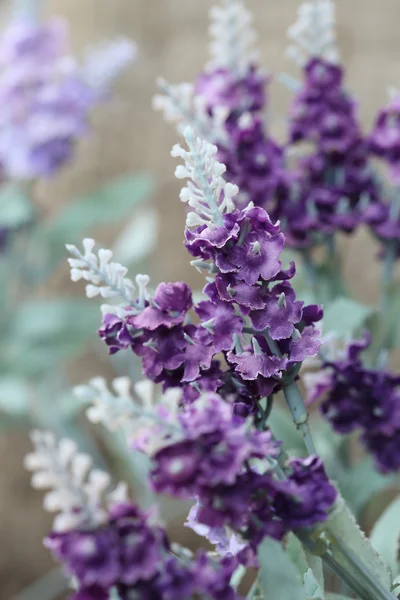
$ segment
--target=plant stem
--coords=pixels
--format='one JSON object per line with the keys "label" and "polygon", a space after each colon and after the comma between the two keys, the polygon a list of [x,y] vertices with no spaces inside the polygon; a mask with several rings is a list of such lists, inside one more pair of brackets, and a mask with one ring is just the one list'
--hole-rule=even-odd
{"label": "plant stem", "polygon": [[354,579],[330,554],[326,553],[325,555],[321,556],[322,559],[329,568],[355,593],[363,600],[372,600],[370,594],[361,586],[359,582]]}
{"label": "plant stem", "polygon": [[293,382],[283,388],[283,392],[294,422],[297,428],[302,434],[306,448],[309,454],[316,454],[316,450],[312,438],[308,420],[309,416],[304,404],[304,402],[298,387],[296,383]]}
{"label": "plant stem", "polygon": [[304,271],[306,276],[307,282],[311,289],[312,293],[314,297],[317,302],[319,301],[318,276],[309,250],[305,248],[301,253],[303,259]]}

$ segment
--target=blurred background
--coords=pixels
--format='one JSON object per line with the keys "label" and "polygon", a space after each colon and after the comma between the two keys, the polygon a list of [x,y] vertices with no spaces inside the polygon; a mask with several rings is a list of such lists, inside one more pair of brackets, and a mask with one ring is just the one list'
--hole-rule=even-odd
{"label": "blurred background", "polygon": [[[94,115],[92,134],[81,143],[74,161],[53,179],[38,186],[35,200],[44,216],[56,214],[74,197],[92,192],[101,182],[133,172],[147,172],[154,180],[154,190],[147,200],[158,212],[160,219],[156,250],[147,261],[153,282],[184,279],[197,287],[200,283],[182,245],[184,214],[178,199],[179,185],[173,176],[175,162],[170,155],[170,150],[177,137],[172,126],[163,122],[160,114],[152,112],[151,99],[156,91],[155,78],[161,74],[171,83],[192,81],[207,60],[208,44],[207,36],[209,0],[49,0],[43,3],[46,16],[60,15],[70,23],[73,52],[79,54],[85,46],[119,35],[130,37],[138,44],[139,57],[120,78],[113,101]],[[2,429],[0,435],[0,600],[9,600],[53,566],[51,559],[42,545],[42,540],[52,521],[41,508],[42,494],[31,490],[28,475],[23,468],[23,456],[31,447],[26,431]],[[360,109],[365,127],[369,127],[379,107],[385,103],[389,84],[400,88],[400,3],[396,0],[337,0],[339,46],[342,59],[347,68],[347,85],[360,101]],[[282,71],[296,72],[284,54],[286,44],[285,31],[294,20],[299,1],[295,0],[248,0],[248,6],[255,13],[263,67],[273,74]],[[378,270],[374,256],[377,251],[367,234],[361,231],[354,240],[343,240],[347,277],[355,293],[367,303],[376,300]],[[104,347],[97,353],[88,352],[70,367],[71,382],[78,383],[100,373],[107,375],[107,355]],[[282,134],[289,94],[277,80],[270,88],[270,122],[272,130],[278,136]],[[68,298],[83,294],[83,287],[69,283],[67,266],[60,268],[42,292],[44,296],[62,292]],[[97,237],[102,244],[113,238],[118,228],[103,226]],[[3,0],[0,5],[3,23],[7,22],[10,5]],[[97,335],[93,329],[93,343]]]}

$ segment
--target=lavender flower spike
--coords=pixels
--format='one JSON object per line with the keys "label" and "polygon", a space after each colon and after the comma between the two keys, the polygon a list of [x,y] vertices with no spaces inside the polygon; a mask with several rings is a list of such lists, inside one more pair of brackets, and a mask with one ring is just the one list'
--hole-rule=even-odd
{"label": "lavender flower spike", "polygon": [[333,0],[311,0],[302,4],[299,8],[297,22],[288,29],[287,37],[295,43],[287,48],[287,55],[294,60],[300,66],[304,66],[309,58],[321,58],[331,63],[337,63],[339,58],[336,43],[336,31],[335,6]]}
{"label": "lavender flower spike", "polygon": [[195,210],[187,215],[187,226],[189,227],[207,224],[218,225],[223,225],[222,214],[234,212],[235,207],[233,199],[238,193],[238,187],[225,181],[222,176],[226,170],[226,166],[214,159],[218,151],[217,147],[195,136],[192,128],[187,128],[183,134],[190,150],[187,151],[178,144],[173,147],[171,155],[175,157],[180,157],[184,160],[184,164],[176,167],[175,176],[179,179],[189,178],[189,182],[181,191],[180,197],[183,202],[187,202]]}

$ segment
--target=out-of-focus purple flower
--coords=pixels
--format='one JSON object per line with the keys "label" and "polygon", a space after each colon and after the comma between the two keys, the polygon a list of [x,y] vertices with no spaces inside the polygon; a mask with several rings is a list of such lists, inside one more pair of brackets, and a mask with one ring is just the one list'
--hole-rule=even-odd
{"label": "out-of-focus purple flower", "polygon": [[[370,344],[370,336],[359,342],[355,342],[349,345],[343,358],[335,361],[326,361],[323,365],[322,378],[315,380],[313,398],[317,397],[317,392],[324,398],[320,409],[338,433],[347,433],[357,429],[361,431],[361,439],[374,456],[379,469],[384,472],[398,470],[400,466],[400,455],[397,442],[400,432],[400,377],[389,372],[368,369],[363,364],[359,354]],[[386,448],[391,448],[393,452],[388,452]]]}
{"label": "out-of-focus purple flower", "polygon": [[[6,177],[25,180],[51,176],[70,160],[74,152],[76,143],[88,132],[90,113],[95,104],[101,100],[102,91],[85,78],[85,73],[69,53],[67,28],[63,22],[56,20],[43,24],[24,19],[11,23],[0,42],[0,62],[2,69],[0,80],[0,162]],[[110,76],[112,70],[103,55],[98,57],[97,72],[108,70]],[[110,84],[113,77],[107,77]]]}
{"label": "out-of-focus purple flower", "polygon": [[298,142],[306,141],[313,147],[310,153],[299,158],[295,167],[287,170],[277,193],[276,204],[271,210],[274,218],[280,219],[288,244],[298,248],[306,248],[321,243],[327,236],[339,231],[351,234],[364,220],[365,201],[377,200],[378,191],[369,167],[369,144],[363,137],[357,118],[356,104],[343,87],[343,74],[341,68],[319,58],[314,58],[305,66],[303,86],[294,98],[291,114],[288,150],[288,158]]}
{"label": "out-of-focus purple flower", "polygon": [[305,459],[296,458],[291,460],[289,464],[292,470],[289,480],[281,484],[281,490],[275,495],[274,506],[277,514],[290,528],[297,529],[311,526],[316,523],[327,519],[329,511],[332,507],[337,497],[337,492],[327,478],[321,458],[315,456],[311,456]]}
{"label": "out-of-focus purple flower", "polygon": [[191,529],[200,536],[205,538],[216,547],[217,552],[222,556],[228,555],[235,556],[246,547],[246,543],[239,540],[238,536],[232,532],[228,533],[226,527],[215,527],[213,528],[199,522],[198,519],[198,514],[201,506],[198,501],[190,510],[186,521],[185,526]]}
{"label": "out-of-focus purple flower", "polygon": [[146,524],[143,516],[136,507],[130,504],[115,506],[110,513],[110,522],[118,537],[119,559],[120,569],[119,582],[130,586],[141,580],[150,580],[157,572],[162,559],[165,542],[162,531],[154,527],[150,528]]}
{"label": "out-of-focus purple flower", "polygon": [[227,166],[227,176],[229,180],[239,186],[238,204],[245,206],[252,202],[257,206],[268,207],[281,184],[284,173],[284,154],[282,148],[270,137],[266,133],[260,117],[256,117],[246,114],[236,123],[228,125],[228,142],[219,144],[218,158]]}
{"label": "out-of-focus purple flower", "polygon": [[177,496],[188,497],[201,496],[201,488],[214,487],[221,484],[233,484],[248,459],[276,454],[276,448],[268,432],[247,432],[244,420],[232,416],[232,407],[218,396],[210,394],[201,398],[187,407],[180,419],[184,432],[184,439],[161,449],[153,456],[154,466],[152,473],[152,483],[157,492],[167,492]]}
{"label": "out-of-focus purple flower", "polygon": [[83,587],[69,598],[69,600],[109,600],[109,592],[97,585],[87,587]]}
{"label": "out-of-focus purple flower", "polygon": [[393,179],[395,183],[400,183],[400,94],[396,94],[387,106],[379,112],[375,122],[373,130],[369,138],[370,149],[372,153],[384,160],[390,168]]}
{"label": "out-of-focus purple flower", "polygon": [[195,86],[195,95],[204,98],[206,109],[211,113],[216,109],[223,107],[227,109],[229,119],[238,119],[243,113],[248,112],[258,111],[264,107],[266,100],[266,95],[265,90],[268,78],[264,75],[255,67],[251,67],[244,76],[238,78],[237,74],[226,68],[218,68],[204,72],[197,79]]}
{"label": "out-of-focus purple flower", "polygon": [[355,106],[354,102],[345,92],[342,86],[343,73],[341,67],[330,63],[320,58],[312,58],[306,65],[304,71],[304,84],[294,99],[290,115],[290,140],[294,142],[305,140],[317,143],[324,153],[344,154],[359,137],[359,130],[354,115]]}
{"label": "out-of-focus purple flower", "polygon": [[56,558],[63,562],[69,574],[75,577],[81,586],[85,588],[96,585],[104,589],[109,589],[118,582],[120,574],[119,551],[119,542],[117,534],[112,528],[108,527],[99,530],[87,531],[74,530],[60,533],[53,533],[46,540],[47,545]]}

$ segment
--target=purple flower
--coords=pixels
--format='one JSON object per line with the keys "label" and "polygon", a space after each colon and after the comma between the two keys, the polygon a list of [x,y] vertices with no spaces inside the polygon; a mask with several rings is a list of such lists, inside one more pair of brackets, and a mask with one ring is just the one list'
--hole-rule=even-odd
{"label": "purple flower", "polygon": [[164,370],[176,370],[185,362],[184,353],[187,346],[187,342],[184,337],[184,332],[182,328],[176,327],[169,329],[164,326],[160,326],[155,332],[137,338],[133,347],[136,354],[142,358],[143,369],[148,378],[152,380],[156,380],[160,377]]}
{"label": "purple flower", "polygon": [[179,354],[175,357],[176,362],[180,361],[184,366],[184,371],[182,379],[183,382],[191,382],[197,379],[200,375],[201,369],[209,369],[215,352],[212,343],[213,340],[210,332],[201,327],[193,325],[187,325],[184,332],[186,339],[186,348]]}
{"label": "purple flower", "polygon": [[238,564],[234,558],[227,557],[220,560],[217,565],[209,559],[205,552],[198,552],[193,568],[193,576],[199,597],[206,598],[210,598],[214,600],[240,600],[240,597],[230,585],[231,578]]}
{"label": "purple flower", "polygon": [[254,380],[261,376],[267,378],[273,376],[280,377],[280,371],[284,369],[287,363],[286,359],[271,354],[269,347],[265,339],[260,336],[255,336],[252,341],[252,348],[243,351],[239,353],[229,352],[227,357],[229,362],[236,365],[236,370],[244,380]]}
{"label": "purple flower", "polygon": [[323,464],[320,458],[314,455],[304,459],[296,458],[292,459],[289,464],[292,470],[288,482],[281,482],[281,490],[275,495],[274,506],[277,514],[290,528],[297,529],[309,527],[318,522],[326,520],[337,496],[336,490],[329,481],[326,475]]}
{"label": "purple flower", "polygon": [[55,20],[41,26],[27,20],[13,23],[9,28],[0,45],[0,57],[3,67],[0,83],[0,104],[2,108],[0,122],[0,160],[8,176],[23,179],[30,179],[52,175],[71,158],[77,140],[83,136],[88,129],[89,112],[96,102],[95,95],[83,78],[76,63],[72,61],[70,69],[65,69],[65,61],[68,57],[66,27],[61,23]]}
{"label": "purple flower", "polygon": [[259,309],[264,307],[265,303],[264,293],[261,286],[256,285],[250,286],[246,283],[238,279],[237,275],[233,274],[228,274],[224,275],[217,275],[214,282],[205,287],[204,292],[212,299],[216,297],[226,302],[231,302],[237,304],[243,313],[249,312],[249,309]]}
{"label": "purple flower", "polygon": [[[229,256],[231,265],[228,267],[225,262],[225,267],[221,269],[224,272],[236,272],[238,279],[243,280],[249,285],[254,285],[260,278],[267,281],[277,275],[281,268],[281,263],[279,259],[284,246],[284,239],[283,234],[279,234],[272,236],[264,231],[253,231],[247,235],[243,244],[235,246],[231,249]],[[217,258],[216,265],[220,266],[220,262]]]}
{"label": "purple flower", "polygon": [[157,582],[157,586],[161,593],[161,598],[164,600],[186,600],[187,598],[191,598],[196,586],[195,582],[190,571],[191,570],[175,557],[172,555],[165,560]]}
{"label": "purple flower", "polygon": [[182,281],[177,283],[162,283],[158,285],[151,305],[146,307],[140,314],[131,318],[130,323],[138,329],[143,329],[152,331],[163,325],[170,328],[183,322],[187,313],[193,305],[191,291],[189,287]]}
{"label": "purple flower", "polygon": [[226,525],[239,532],[244,539],[248,540],[253,549],[260,543],[265,535],[271,536],[278,540],[282,539],[286,529],[284,522],[277,517],[273,508],[272,503],[276,493],[276,482],[269,474],[261,475],[252,471],[248,471],[238,476],[236,483],[229,486],[221,485],[214,488],[202,489],[201,502],[198,513],[198,521],[214,528]]}
{"label": "purple flower", "polygon": [[100,337],[106,344],[109,348],[109,353],[113,354],[122,349],[126,349],[133,345],[134,340],[133,331],[130,330],[126,320],[112,313],[108,313],[104,315],[102,325],[98,332]]}
{"label": "purple flower", "polygon": [[302,318],[302,309],[304,303],[296,300],[296,295],[292,287],[288,282],[284,282],[273,287],[270,292],[265,298],[265,306],[262,310],[254,311],[250,314],[253,327],[258,331],[262,331],[268,328],[269,335],[275,340],[288,338],[293,334],[294,325],[300,322]]}
{"label": "purple flower", "polygon": [[347,96],[342,87],[342,68],[319,58],[314,58],[309,61],[304,70],[305,81],[303,86],[294,100],[290,116],[290,138],[292,142],[306,140],[317,143],[323,153],[344,155],[359,136],[359,128],[355,118],[355,103]]}
{"label": "purple flower", "polygon": [[[362,340],[351,343],[346,350],[345,358],[335,361],[328,361],[323,364],[323,380],[318,390],[325,398],[321,405],[322,412],[330,422],[337,432],[346,433],[357,429],[361,430],[361,439],[368,450],[374,455],[378,468],[384,472],[400,469],[400,455],[397,448],[397,441],[400,431],[400,377],[389,372],[369,369],[363,365],[360,355],[372,340],[369,335]],[[388,452],[391,447],[393,453]]]}
{"label": "purple flower", "polygon": [[246,461],[252,458],[276,454],[276,449],[269,432],[247,431],[244,421],[232,416],[232,407],[216,395],[207,395],[187,407],[180,419],[185,435],[184,439],[161,449],[153,456],[152,485],[159,492],[167,492],[177,496],[186,497],[201,496],[202,488],[212,488],[221,484],[232,485],[243,468]]}
{"label": "purple flower", "polygon": [[284,167],[283,150],[265,133],[260,116],[252,117],[247,114],[242,119],[232,124],[228,123],[228,131],[229,139],[227,143],[220,144],[218,156],[220,161],[227,166],[227,176],[229,180],[239,186],[240,193],[238,197],[238,202],[242,201],[244,207],[251,201],[257,206],[268,206],[269,202],[281,184]]}
{"label": "purple flower", "polygon": [[395,182],[399,184],[400,178],[400,95],[396,95],[391,101],[390,104],[379,112],[372,132],[369,139],[370,148],[371,152],[386,161],[391,169],[392,176]]}
{"label": "purple flower", "polygon": [[186,521],[184,525],[192,530],[200,536],[205,538],[216,547],[217,552],[222,556],[230,555],[233,556],[237,554],[246,547],[246,543],[240,541],[237,535],[233,533],[228,534],[225,527],[215,527],[213,528],[199,522],[198,517],[199,511],[201,507],[198,501],[190,510]]}
{"label": "purple flower", "polygon": [[294,329],[294,334],[290,342],[290,356],[289,365],[298,362],[303,362],[308,357],[316,356],[322,343],[320,331],[313,326],[306,326],[301,333],[296,329]]}
{"label": "purple flower", "polygon": [[109,600],[109,594],[108,590],[106,590],[97,585],[85,587],[81,588],[68,599],[70,600]]}
{"label": "purple flower", "polygon": [[206,108],[212,113],[214,109],[221,107],[229,109],[230,117],[235,119],[245,112],[252,111],[257,111],[263,108],[266,100],[265,95],[265,86],[268,80],[256,67],[251,67],[244,76],[238,78],[237,74],[226,68],[218,68],[201,74],[196,81],[195,90],[196,95],[202,97],[206,104]]}
{"label": "purple flower", "polygon": [[203,225],[192,230],[186,228],[185,233],[186,243],[186,247],[193,256],[202,258],[206,260],[214,257],[215,253],[218,249],[222,248],[231,240],[237,239],[239,231],[239,219],[241,215],[238,210],[234,212],[222,215],[223,225],[212,224],[208,225]]}
{"label": "purple flower", "polygon": [[196,305],[195,310],[201,320],[203,325],[212,335],[215,352],[219,352],[223,350],[231,350],[233,343],[233,338],[234,334],[241,335],[243,327],[243,320],[240,316],[236,316],[233,305],[221,301],[214,303],[210,301],[202,301]]}
{"label": "purple flower", "polygon": [[68,572],[76,578],[81,586],[85,588],[97,585],[105,589],[109,589],[118,582],[120,572],[118,535],[110,526],[103,529],[88,531],[73,530],[61,533],[53,533],[47,538],[46,543],[56,558],[64,563]]}
{"label": "purple flower", "polygon": [[119,582],[128,585],[133,585],[140,580],[149,580],[157,573],[162,557],[165,541],[162,531],[148,526],[143,516],[135,506],[128,504],[115,506],[110,512],[110,521],[118,537],[120,569]]}

